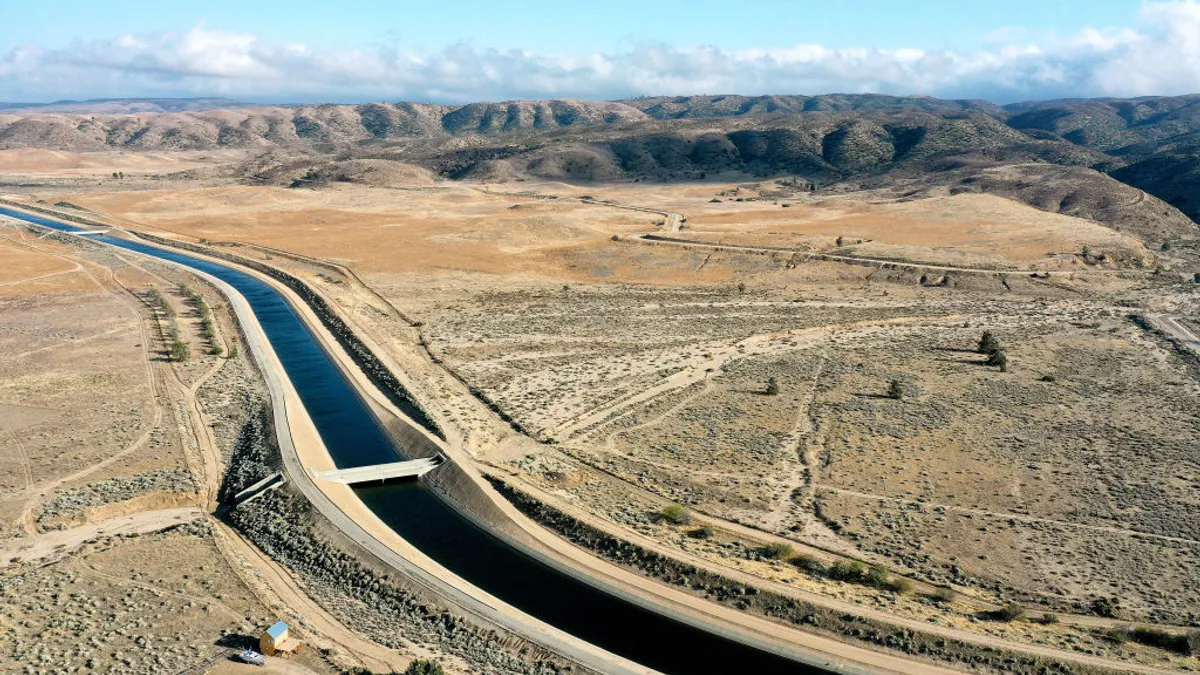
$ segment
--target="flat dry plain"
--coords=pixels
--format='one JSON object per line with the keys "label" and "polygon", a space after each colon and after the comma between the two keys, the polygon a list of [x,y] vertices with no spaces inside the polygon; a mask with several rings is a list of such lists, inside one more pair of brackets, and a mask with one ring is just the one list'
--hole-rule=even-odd
{"label": "flat dry plain", "polygon": [[[1171,261],[1096,223],[1046,213],[992,196],[936,194],[918,200],[884,192],[837,194],[793,190],[783,181],[573,186],[527,182],[378,187],[338,184],[311,190],[237,186],[127,191],[95,190],[38,195],[50,203],[66,201],[136,229],[189,239],[269,247],[346,266],[355,274],[260,247],[231,249],[294,271],[330,296],[401,365],[443,426],[484,464],[500,467],[568,507],[691,556],[856,603],[954,626],[1160,665],[1166,652],[1105,642],[1069,626],[1003,625],[974,618],[979,606],[1017,601],[1031,610],[1183,624],[1200,619],[1200,372],[1190,359],[1130,315],[1159,312],[1195,318],[1197,293],[1177,275],[1148,272]],[[828,580],[758,559],[755,542],[783,536],[800,549],[882,563],[917,580],[954,585],[964,602],[949,605]],[[519,436],[421,361],[424,350],[482,393],[528,434]],[[653,512],[671,501],[686,505],[715,532],[702,542],[656,520]],[[1008,356],[1008,371],[985,365],[974,349],[983,330],[994,331]],[[636,240],[643,232],[783,251],[742,251]],[[680,233],[663,232],[666,215],[618,207],[646,207],[687,217]],[[896,261],[899,265],[818,260],[813,253]],[[886,395],[892,380],[904,391],[900,400]]]}
{"label": "flat dry plain", "polygon": [[86,519],[86,512],[144,492],[143,485],[158,487],[160,493],[196,492],[184,467],[178,434],[170,433],[148,360],[150,334],[134,298],[113,280],[108,270],[67,247],[9,227],[0,233],[0,301],[3,305],[0,392],[5,458],[3,523],[9,535],[57,525],[64,519]]}

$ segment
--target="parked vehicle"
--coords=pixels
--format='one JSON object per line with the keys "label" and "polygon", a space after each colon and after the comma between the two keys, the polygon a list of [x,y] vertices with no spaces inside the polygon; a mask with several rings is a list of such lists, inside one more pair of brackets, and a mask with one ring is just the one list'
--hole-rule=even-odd
{"label": "parked vehicle", "polygon": [[238,654],[239,659],[244,662],[252,665],[265,666],[265,657],[261,654],[253,650],[247,649]]}

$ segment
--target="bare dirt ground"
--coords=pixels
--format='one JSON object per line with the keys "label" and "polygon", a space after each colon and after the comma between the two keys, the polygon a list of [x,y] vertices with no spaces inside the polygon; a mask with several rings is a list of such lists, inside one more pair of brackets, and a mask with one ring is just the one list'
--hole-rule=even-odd
{"label": "bare dirt ground", "polygon": [[[498,186],[450,184],[386,190],[339,185],[317,190],[244,187],[45,193],[46,202],[66,201],[111,216],[112,222],[194,241],[243,242],[233,250],[288,269],[334,299],[400,364],[450,435],[479,458],[622,530],[651,538],[672,550],[797,588],[935,623],[1144,663],[1177,659],[1160,650],[1104,642],[1074,618],[1116,598],[1119,618],[1183,624],[1197,620],[1199,430],[1194,412],[1200,373],[1162,338],[1129,317],[1150,312],[1196,317],[1195,291],[1149,270],[1160,261],[1140,243],[1088,221],[1043,213],[996,197],[947,194],[914,201],[883,193],[808,194],[769,182],[586,186],[531,182]],[[922,283],[917,272],[763,253],[645,245],[632,236],[666,229],[663,215],[596,204],[605,201],[685,214],[679,237],[991,270],[1044,269],[1054,277],[967,275],[947,285]],[[760,542],[784,540],[829,562],[841,555],[882,563],[919,581],[954,585],[964,598],[948,609],[921,595],[902,595],[815,576],[759,556]],[[980,621],[978,609],[1013,601],[1064,616],[1063,626]],[[655,512],[670,502],[686,504],[717,531],[714,539],[698,540],[655,519]],[[515,433],[427,361],[427,353],[472,387],[541,444]],[[1008,373],[984,365],[973,349],[983,329],[996,331],[1011,363]],[[901,383],[903,400],[886,397],[890,380]],[[1098,269],[1114,271],[1100,278],[1063,273]],[[772,377],[780,394],[765,395]],[[64,265],[49,271],[69,279]]]}

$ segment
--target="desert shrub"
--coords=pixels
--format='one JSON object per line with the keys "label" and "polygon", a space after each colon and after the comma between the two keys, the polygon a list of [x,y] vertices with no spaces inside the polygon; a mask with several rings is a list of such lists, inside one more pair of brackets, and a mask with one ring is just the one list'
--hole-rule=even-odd
{"label": "desert shrub", "polygon": [[904,395],[904,389],[899,380],[894,379],[889,382],[887,396],[896,400],[901,400]]}
{"label": "desert shrub", "polygon": [[940,603],[948,604],[954,602],[958,596],[957,592],[948,587],[938,587],[931,595],[932,599]]}
{"label": "desert shrub", "polygon": [[1110,629],[1104,633],[1104,637],[1117,643],[1133,642],[1183,655],[1188,655],[1193,653],[1189,635],[1172,633],[1158,628],[1128,626]]}
{"label": "desert shrub", "polygon": [[1049,374],[1040,376],[1039,381],[1051,383],[1056,382],[1056,376]]}
{"label": "desert shrub", "polygon": [[172,360],[181,362],[189,359],[190,351],[188,344],[177,338],[173,340],[170,349],[170,357]]}
{"label": "desert shrub", "polygon": [[1120,614],[1120,603],[1118,598],[1112,597],[1098,597],[1092,601],[1090,608],[1093,613],[1098,616],[1108,618],[1117,618]]}
{"label": "desert shrub", "polygon": [[1016,603],[1009,603],[992,613],[992,616],[998,620],[1009,622],[1019,620],[1025,616],[1025,611],[1024,607]]}
{"label": "desert shrub", "polygon": [[685,525],[690,524],[692,520],[692,516],[689,510],[678,504],[671,504],[662,509],[658,514],[662,520],[675,525]]}
{"label": "desert shrub", "polygon": [[772,375],[768,381],[765,392],[768,395],[774,396],[780,394],[780,389],[778,379]]}
{"label": "desert shrub", "polygon": [[1000,349],[1000,343],[992,331],[984,331],[978,344],[977,351],[982,354],[992,354]]}
{"label": "desert shrub", "polygon": [[871,585],[881,588],[885,588],[887,586],[890,576],[889,570],[886,566],[878,564],[873,564],[867,569],[866,576],[866,582]]}
{"label": "desert shrub", "polygon": [[991,353],[986,361],[986,365],[997,367],[1002,372],[1007,372],[1008,368],[1008,363],[1005,351],[1002,349],[998,349]]}
{"label": "desert shrub", "polygon": [[912,582],[902,577],[893,577],[886,566],[879,564],[872,564],[864,573],[860,573],[858,580],[867,585],[901,594],[912,592]]}
{"label": "desert shrub", "polygon": [[714,536],[714,530],[710,525],[705,525],[692,530],[688,533],[691,538],[706,540]]}
{"label": "desert shrub", "polygon": [[1056,614],[1050,613],[1045,613],[1035,622],[1045,625],[1050,625],[1055,624],[1059,622],[1059,618]]}
{"label": "desert shrub", "polygon": [[768,559],[777,560],[782,560],[791,556],[794,551],[792,545],[784,542],[773,542],[763,546],[760,550],[761,554]]}
{"label": "desert shrub", "polygon": [[835,242],[836,246],[841,247],[844,245],[844,241],[845,241],[843,236],[838,236]]}
{"label": "desert shrub", "polygon": [[417,659],[412,662],[404,672],[404,675],[443,675],[444,671],[440,663],[432,660],[422,659]]}
{"label": "desert shrub", "polygon": [[827,568],[827,574],[831,579],[848,582],[857,582],[862,580],[866,570],[862,563],[855,561],[838,560]]}
{"label": "desert shrub", "polygon": [[819,574],[825,572],[825,566],[814,556],[807,554],[802,554],[792,558],[791,563],[798,568],[806,572],[814,574]]}

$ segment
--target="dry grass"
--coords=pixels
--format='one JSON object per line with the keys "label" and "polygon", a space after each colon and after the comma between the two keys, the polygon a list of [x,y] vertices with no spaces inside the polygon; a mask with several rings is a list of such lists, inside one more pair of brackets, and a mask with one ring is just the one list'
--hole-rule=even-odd
{"label": "dry grass", "polygon": [[136,175],[180,171],[235,161],[244,158],[245,151],[170,151],[148,152],[112,151],[86,153],[30,148],[0,150],[0,172],[13,178],[32,179],[91,177],[110,177],[113,172],[121,172],[131,176]]}

